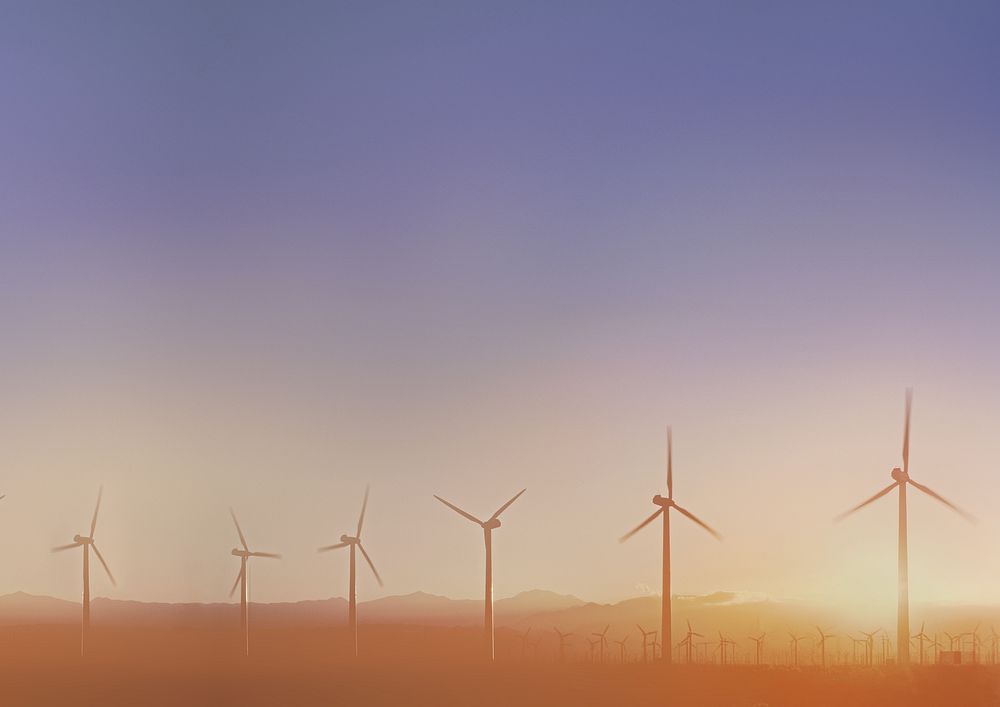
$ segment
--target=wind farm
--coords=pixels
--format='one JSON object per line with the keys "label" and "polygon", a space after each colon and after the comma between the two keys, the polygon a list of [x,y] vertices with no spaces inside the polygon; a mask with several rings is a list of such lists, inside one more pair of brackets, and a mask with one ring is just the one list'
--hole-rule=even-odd
{"label": "wind farm", "polygon": [[[53,548],[53,552],[81,549],[83,557],[83,586],[78,659],[108,668],[136,657],[123,655],[131,629],[165,644],[187,638],[192,656],[209,647],[236,671],[269,671],[265,665],[279,653],[299,665],[340,665],[344,657],[364,672],[381,666],[403,671],[432,661],[443,678],[464,666],[493,669],[486,679],[516,671],[549,688],[584,668],[612,680],[666,680],[683,694],[693,695],[704,679],[731,686],[764,679],[773,695],[783,695],[792,681],[820,685],[838,675],[849,676],[852,683],[912,681],[920,670],[954,690],[972,689],[954,682],[963,674],[1000,677],[999,635],[991,625],[988,643],[979,635],[984,616],[957,619],[937,611],[931,613],[932,629],[924,617],[916,634],[908,634],[906,485],[910,485],[970,521],[973,517],[908,475],[912,392],[906,391],[901,467],[892,470],[893,484],[835,519],[842,519],[893,491],[899,491],[899,620],[905,640],[893,640],[882,628],[850,630],[846,614],[835,615],[816,605],[768,600],[734,601],[735,594],[697,600],[663,593],[616,604],[600,604],[542,592],[496,601],[493,593],[492,532],[501,526],[500,517],[526,492],[523,488],[484,521],[436,494],[434,499],[483,530],[486,590],[483,602],[435,599],[439,613],[426,614],[426,599],[397,597],[390,604],[400,606],[386,613],[385,598],[358,601],[356,559],[359,552],[380,588],[385,584],[362,542],[371,488],[366,485],[354,531],[319,549],[319,553],[348,549],[348,586],[342,615],[335,604],[317,604],[307,609],[250,603],[251,559],[280,559],[282,555],[253,549],[233,508],[228,509],[240,545],[230,552],[241,561],[229,596],[238,592],[239,649],[228,638],[233,628],[209,629],[207,607],[191,613],[192,619],[153,620],[154,608],[123,611],[128,602],[100,599],[104,624],[95,636],[92,621],[89,558],[92,551],[114,587],[116,582],[95,541],[104,487],[100,488],[87,535],[74,535],[72,543]],[[674,500],[672,429],[667,427],[666,496],[653,496],[657,510],[618,541],[625,541],[662,516],[662,587],[671,587],[669,511],[675,511],[720,541],[723,536]],[[365,651],[359,651],[359,603],[367,617]],[[32,642],[58,652],[58,641],[33,637]],[[767,643],[767,635],[788,635],[787,647]],[[679,611],[686,630],[679,635],[673,631],[673,616]],[[692,619],[707,627],[701,633],[693,628]],[[6,625],[0,596],[0,630]],[[555,621],[550,634],[541,627]],[[644,629],[659,620],[659,630]],[[176,625],[169,638],[161,632]],[[918,659],[910,661],[911,643]],[[255,623],[251,650],[251,615]],[[392,632],[408,637],[400,643]],[[811,703],[828,704],[816,696]]]}
{"label": "wind farm", "polygon": [[369,707],[1000,707],[1000,327],[1000,41],[1000,2],[743,3],[739,2],[251,2],[10,0],[0,16],[0,537],[0,707]]}

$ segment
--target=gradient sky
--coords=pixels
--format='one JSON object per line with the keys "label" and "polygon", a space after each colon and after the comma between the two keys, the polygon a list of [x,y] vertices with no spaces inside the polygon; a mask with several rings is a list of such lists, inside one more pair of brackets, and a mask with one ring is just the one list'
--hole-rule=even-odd
{"label": "gradient sky", "polygon": [[995,3],[377,3],[171,2],[5,3],[0,32],[0,483],[0,531],[5,539],[0,589],[78,598],[80,559],[47,551],[85,531],[99,483],[106,486],[98,542],[120,580],[117,590],[95,577],[95,594],[147,600],[224,600],[238,568],[227,506],[235,505],[253,546],[286,555],[253,571],[254,600],[292,600],[345,594],[347,557],[315,554],[354,524],[366,481],[373,485],[365,543],[387,581],[383,591],[363,572],[361,598],[420,590],[460,597],[482,596],[482,533],[431,499],[434,492],[484,516],[526,485],[494,537],[497,596],[540,587],[608,602],[659,589],[658,533],[650,529],[621,547],[616,538],[654,509],[649,498],[664,487],[665,425],[675,426],[676,497],[727,536],[722,545],[686,522],[674,521],[675,592],[735,590],[890,608],[895,600],[895,506],[889,498],[837,527],[831,517],[886,485],[899,458],[904,388],[915,386],[911,474],[982,518],[975,528],[923,496],[911,501],[911,590],[914,601],[994,602],[1000,595],[995,508],[1000,499],[1000,277],[1000,7]]}

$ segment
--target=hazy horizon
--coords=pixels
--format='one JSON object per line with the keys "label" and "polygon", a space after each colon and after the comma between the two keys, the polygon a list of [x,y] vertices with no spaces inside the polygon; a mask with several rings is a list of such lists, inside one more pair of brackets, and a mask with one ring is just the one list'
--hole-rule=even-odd
{"label": "hazy horizon", "polygon": [[79,599],[80,553],[49,553],[87,529],[99,485],[105,489],[97,540],[120,584],[115,591],[92,565],[93,595],[160,601],[225,601],[238,569],[229,505],[235,507],[253,549],[285,553],[284,561],[252,561],[253,601],[291,601],[346,592],[347,555],[315,552],[354,528],[366,483],[372,486],[364,543],[386,581],[383,589],[360,567],[359,599],[421,591],[461,598],[482,598],[483,533],[432,499],[435,493],[482,517],[526,486],[493,536],[496,595],[538,587],[608,602],[660,587],[659,534],[652,526],[622,546],[617,539],[654,510],[650,498],[665,491],[665,427],[673,425],[676,499],[723,533],[721,544],[679,516],[673,519],[673,593],[707,594],[725,587],[894,613],[896,598],[896,507],[889,497],[836,526],[833,516],[883,488],[900,459],[904,389],[915,387],[911,475],[979,517],[974,527],[928,498],[910,493],[910,601],[991,604],[1000,586],[1000,561],[995,559],[1000,339],[995,323],[1000,291],[1000,102],[997,4],[657,3],[472,7],[465,3],[401,4],[56,3],[15,4],[0,27],[0,204],[0,391],[0,531],[6,539],[0,589]]}

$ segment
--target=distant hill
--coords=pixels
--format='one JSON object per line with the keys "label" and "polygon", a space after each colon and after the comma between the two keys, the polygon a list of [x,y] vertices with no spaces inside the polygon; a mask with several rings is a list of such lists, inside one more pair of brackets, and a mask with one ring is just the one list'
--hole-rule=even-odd
{"label": "distant hill", "polygon": [[[878,622],[874,617],[852,615],[850,624],[832,608],[791,600],[780,600],[746,593],[718,592],[706,596],[674,596],[673,642],[680,641],[690,620],[692,629],[702,635],[699,642],[716,642],[720,631],[741,644],[751,635],[766,631],[775,651],[786,645],[789,633],[814,635],[816,624],[835,633],[846,643],[848,633],[875,628]],[[574,596],[533,589],[495,602],[494,613],[498,632],[532,630],[544,644],[554,640],[553,627],[574,633],[577,648],[587,646],[584,637],[609,625],[609,639],[636,633],[636,624],[653,631],[660,630],[660,597],[644,596],[610,604],[586,602]],[[155,603],[99,598],[92,601],[94,625],[111,625],[218,628],[238,624],[238,603]],[[456,599],[420,592],[405,595],[384,597],[359,603],[360,621],[370,624],[451,627],[469,627],[482,625],[482,600]],[[339,626],[347,623],[347,601],[340,597],[287,603],[251,604],[251,619],[257,626]],[[0,597],[0,626],[35,624],[77,624],[80,619],[80,603],[18,592]],[[1000,607],[970,606],[914,606],[910,615],[914,632],[926,620],[928,632],[970,630],[979,622],[987,634],[992,622],[1000,627]],[[891,630],[894,624],[890,615],[882,627]],[[861,621],[870,622],[871,626],[854,625]]]}
{"label": "distant hill", "polygon": [[[96,598],[92,600],[92,619],[95,624],[194,626],[213,627],[238,621],[239,603],[162,603]],[[406,595],[385,597],[359,603],[359,613],[367,623],[457,626],[475,625],[483,620],[482,600],[454,599],[421,592]],[[254,622],[260,625],[339,625],[347,622],[348,604],[346,598],[338,598],[281,603],[251,603],[250,610]],[[19,592],[0,597],[0,625],[77,623],[80,616],[80,603]],[[517,622],[532,614],[569,608],[584,604],[579,598],[540,590],[533,590],[494,602],[494,613],[498,624]]]}

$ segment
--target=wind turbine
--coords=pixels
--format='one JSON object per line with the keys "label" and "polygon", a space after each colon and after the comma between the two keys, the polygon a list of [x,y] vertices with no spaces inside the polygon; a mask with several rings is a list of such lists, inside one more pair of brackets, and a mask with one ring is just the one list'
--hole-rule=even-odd
{"label": "wind turbine", "polygon": [[607,645],[607,640],[606,636],[611,624],[608,624],[602,632],[592,632],[592,636],[596,637],[599,642],[600,650],[599,654],[601,663],[603,664],[605,660],[605,648]]}
{"label": "wind turbine", "polygon": [[237,530],[242,549],[235,548],[230,552],[234,556],[239,557],[241,561],[239,573],[230,592],[231,598],[239,586],[241,599],[241,629],[244,635],[244,643],[245,655],[249,655],[248,593],[248,558],[253,557],[258,557],[276,559],[281,559],[281,554],[251,551],[233,509],[230,507],[230,513]]}
{"label": "wind turbine", "polygon": [[623,639],[614,641],[619,646],[620,650],[620,661],[623,665],[626,661],[625,644],[627,641],[629,636],[625,635]]}
{"label": "wind turbine", "polygon": [[726,665],[726,648],[728,641],[719,630],[719,642],[715,650],[720,651],[720,657],[721,665]]}
{"label": "wind turbine", "polygon": [[527,641],[528,636],[531,632],[531,626],[522,633],[518,633],[521,644],[521,659],[524,660],[526,655]]}
{"label": "wind turbine", "polygon": [[655,631],[645,631],[640,625],[636,624],[638,629],[642,635],[643,643],[643,662],[648,662],[647,655],[648,639],[651,635],[653,640],[655,643],[657,632]]}
{"label": "wind turbine", "polygon": [[825,648],[826,640],[830,638],[834,638],[835,634],[827,634],[818,626],[815,627],[819,635],[818,644],[820,648],[821,656],[821,667],[825,669],[826,665],[826,655]]}
{"label": "wind turbine", "polygon": [[662,532],[662,564],[661,629],[660,636],[663,645],[661,655],[668,667],[672,662],[671,589],[670,554],[670,531],[669,512],[672,508],[703,528],[718,540],[722,539],[720,534],[689,511],[677,504],[673,499],[672,460],[672,429],[667,427],[667,498],[657,494],[652,499],[653,504],[660,507],[656,511],[634,528],[618,540],[623,543],[662,514],[663,519]]}
{"label": "wind turbine", "polygon": [[79,547],[83,547],[83,589],[81,639],[81,656],[84,655],[86,642],[90,627],[90,588],[89,553],[92,548],[114,587],[116,582],[104,558],[97,547],[94,539],[99,510],[104,487],[100,487],[90,527],[89,536],[74,535],[72,543],[52,548],[52,552],[59,552]]}
{"label": "wind turbine", "polygon": [[806,636],[797,636],[793,633],[789,633],[790,638],[790,642],[792,650],[793,667],[798,667],[798,642],[806,638]]}
{"label": "wind turbine", "polygon": [[354,657],[358,656],[357,600],[356,589],[356,548],[360,551],[373,573],[380,587],[383,586],[383,582],[371,559],[362,544],[360,538],[369,496],[370,487],[366,486],[365,493],[355,536],[341,535],[339,543],[318,548],[318,552],[325,552],[346,547],[350,547],[349,576],[349,627],[353,642]]}
{"label": "wind turbine", "polygon": [[932,640],[924,633],[925,622],[922,622],[919,633],[911,637],[919,641],[919,664],[923,666],[925,657],[924,646],[924,642]]}
{"label": "wind turbine", "polygon": [[761,663],[762,651],[762,647],[763,643],[766,633],[763,633],[758,637],[749,636],[750,640],[755,641],[755,664],[759,666]]}
{"label": "wind turbine", "polygon": [[912,400],[912,389],[907,389],[905,399],[905,418],[902,451],[903,468],[895,467],[891,472],[892,483],[868,499],[838,516],[837,522],[898,488],[898,602],[897,625],[897,645],[899,664],[904,667],[909,665],[909,629],[907,518],[906,489],[908,484],[947,506],[967,520],[974,523],[974,518],[931,489],[911,479],[909,475],[909,447]]}
{"label": "wind turbine", "polygon": [[687,632],[685,636],[686,646],[687,644],[686,661],[689,665],[691,662],[692,654],[693,638],[696,637],[705,638],[702,634],[693,631],[690,621],[686,619],[687,627]]}
{"label": "wind turbine", "polygon": [[589,646],[589,659],[592,664],[594,661],[596,648],[600,643],[600,639],[592,638],[587,638]]}
{"label": "wind turbine", "polygon": [[574,635],[571,633],[562,633],[558,628],[554,628],[555,633],[558,635],[559,641],[559,662],[565,662],[565,647],[567,639]]}
{"label": "wind turbine", "polygon": [[874,637],[883,630],[880,628],[872,632],[859,631],[860,633],[866,637],[865,646],[866,644],[866,662],[870,667],[873,663],[874,653]]}
{"label": "wind turbine", "polygon": [[494,643],[493,598],[492,567],[492,530],[501,527],[500,515],[527,490],[523,489],[499,508],[487,521],[483,521],[442,498],[436,495],[433,496],[442,503],[470,521],[479,525],[483,530],[484,536],[486,560],[484,616],[485,642],[486,652],[489,660],[493,661],[495,656]]}

